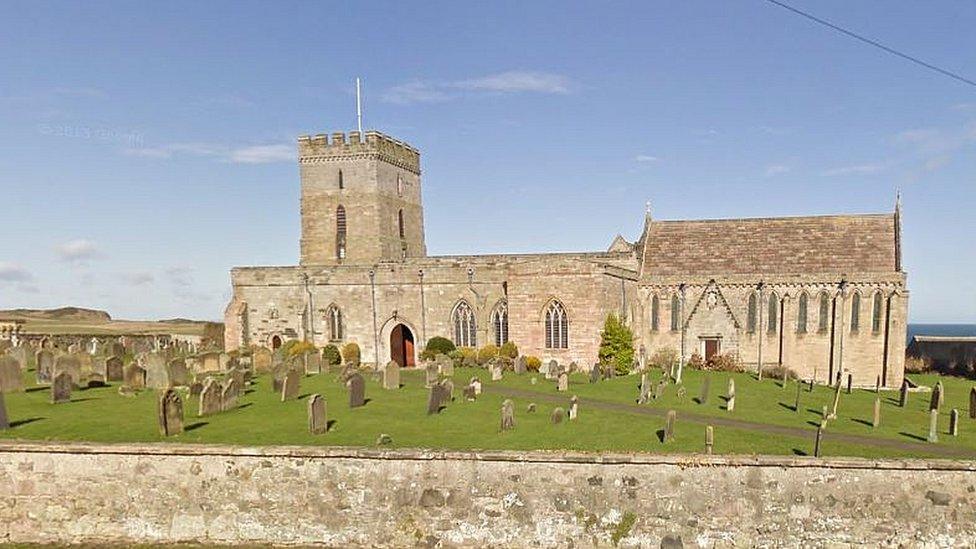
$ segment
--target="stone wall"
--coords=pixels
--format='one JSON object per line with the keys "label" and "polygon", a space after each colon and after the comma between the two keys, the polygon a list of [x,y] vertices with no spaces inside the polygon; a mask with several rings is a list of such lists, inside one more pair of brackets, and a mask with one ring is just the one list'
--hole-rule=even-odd
{"label": "stone wall", "polygon": [[17,543],[164,543],[168,542],[314,544],[336,547],[369,546],[609,547],[616,540],[621,547],[656,547],[679,541],[685,547],[773,546],[973,546],[976,542],[976,462],[880,461],[840,459],[514,453],[481,453],[280,447],[252,448],[184,445],[66,445],[0,443],[0,540]]}

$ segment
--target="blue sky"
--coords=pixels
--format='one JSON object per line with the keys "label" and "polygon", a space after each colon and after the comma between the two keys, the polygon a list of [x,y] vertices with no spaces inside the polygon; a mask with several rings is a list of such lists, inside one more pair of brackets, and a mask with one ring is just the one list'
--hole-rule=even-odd
{"label": "blue sky", "polygon": [[[229,269],[234,265],[294,264],[299,254],[297,135],[355,128],[354,77],[364,78],[365,125],[406,140],[422,150],[428,251],[433,254],[604,249],[618,231],[631,240],[639,234],[645,201],[652,200],[655,218],[670,219],[891,211],[898,188],[904,200],[904,252],[915,322],[976,322],[976,90],[831,31],[761,0],[612,3],[521,2],[469,3],[0,2],[0,179],[5,239],[0,254],[0,307],[89,306],[130,318],[219,318],[230,294]],[[794,5],[969,78],[976,78],[976,2],[792,1]]]}

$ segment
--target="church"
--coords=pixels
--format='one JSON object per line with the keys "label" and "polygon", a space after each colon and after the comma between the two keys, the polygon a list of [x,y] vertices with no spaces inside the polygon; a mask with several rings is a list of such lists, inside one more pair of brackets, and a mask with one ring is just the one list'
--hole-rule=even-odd
{"label": "church", "polygon": [[297,266],[235,267],[231,273],[233,296],[225,311],[226,350],[255,345],[275,348],[294,338],[317,345],[358,343],[364,363],[383,364],[392,360],[405,367],[417,366],[419,353],[430,337],[443,336],[466,348],[514,341],[521,353],[589,369],[596,363],[601,331],[607,314],[619,314],[633,330],[640,355],[647,357],[662,349],[672,349],[684,360],[729,355],[749,369],[783,366],[808,379],[827,384],[850,375],[855,386],[899,387],[903,380],[909,293],[901,259],[900,203],[890,213],[704,220],[657,220],[647,211],[642,232],[633,242],[618,235],[605,252],[430,256],[426,252],[419,151],[408,144],[376,131],[298,137],[301,192],[301,257]]}

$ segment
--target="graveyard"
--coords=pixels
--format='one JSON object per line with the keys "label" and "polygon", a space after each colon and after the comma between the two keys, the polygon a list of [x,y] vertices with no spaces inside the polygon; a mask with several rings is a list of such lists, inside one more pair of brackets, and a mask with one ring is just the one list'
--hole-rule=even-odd
{"label": "graveyard", "polygon": [[[971,419],[970,400],[971,383],[964,379],[932,374],[910,376],[919,387],[906,392],[904,407],[900,391],[825,386],[768,377],[760,381],[755,373],[707,372],[686,368],[678,385],[657,369],[648,369],[643,391],[640,374],[606,377],[580,372],[549,376],[537,371],[516,372],[499,366],[434,368],[398,369],[398,388],[370,368],[323,367],[319,373],[308,373],[304,367],[244,376],[239,370],[195,375],[184,371],[163,384],[169,388],[128,387],[130,380],[99,380],[83,389],[67,375],[39,384],[34,359],[27,359],[20,389],[5,390],[4,401],[9,428],[0,432],[0,439],[112,443],[133,442],[170,442],[245,445],[301,445],[479,450],[518,450],[706,454],[706,430],[711,431],[711,454],[814,456],[818,428],[823,424],[819,455],[833,457],[970,459],[976,455],[976,419]],[[161,432],[160,405],[164,392],[182,407],[179,429],[167,436]],[[936,413],[935,441],[929,441],[933,389],[940,381],[944,391]],[[351,407],[349,378],[362,380],[362,405]],[[316,427],[310,428],[309,399],[316,396]],[[234,392],[225,403],[220,392]],[[481,391],[475,395],[473,379],[477,379]],[[734,382],[734,398],[730,398],[730,381]]]}

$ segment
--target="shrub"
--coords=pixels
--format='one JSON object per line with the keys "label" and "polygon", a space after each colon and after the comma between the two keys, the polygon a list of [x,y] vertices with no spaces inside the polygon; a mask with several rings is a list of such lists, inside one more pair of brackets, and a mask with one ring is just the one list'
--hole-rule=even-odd
{"label": "shrub", "polygon": [[294,358],[308,352],[314,352],[316,348],[313,344],[307,342],[296,340],[289,340],[282,345],[279,351],[283,357],[290,358]]}
{"label": "shrub", "polygon": [[628,374],[633,366],[634,356],[633,333],[615,314],[609,314],[605,321],[604,328],[601,334],[601,342],[599,350],[599,358],[601,362],[612,364],[618,374]]}
{"label": "shrub", "polygon": [[797,374],[791,369],[783,365],[777,365],[769,366],[763,368],[763,373],[764,377],[774,379],[783,379],[784,373],[787,377],[785,379],[790,380],[798,379]]}
{"label": "shrub", "polygon": [[426,346],[420,356],[421,360],[433,360],[437,354],[442,354],[450,356],[452,352],[456,350],[455,344],[447,338],[436,336],[429,339]]}
{"label": "shrub", "polygon": [[687,367],[695,369],[705,369],[705,363],[702,357],[698,352],[694,352],[689,359],[686,364]]}
{"label": "shrub", "polygon": [[731,354],[715,354],[705,362],[704,369],[716,371],[733,372],[739,372],[743,371],[742,366],[736,355],[729,353]]}
{"label": "shrub", "polygon": [[905,364],[905,373],[924,373],[930,371],[932,368],[931,362],[921,357],[906,357]]}
{"label": "shrub", "polygon": [[496,358],[499,354],[499,349],[497,346],[489,344],[482,347],[478,352],[477,357],[477,361],[479,365],[483,365],[492,359]]}
{"label": "shrub", "polygon": [[336,366],[341,364],[342,358],[340,351],[334,344],[327,344],[322,350],[322,357],[325,363],[331,366]]}
{"label": "shrub", "polygon": [[541,366],[541,359],[535,356],[529,355],[525,357],[526,365],[526,370],[531,371],[538,372]]}
{"label": "shrub", "polygon": [[477,359],[478,357],[478,353],[477,349],[470,347],[461,347],[457,349],[460,353],[462,366],[473,367],[478,365]]}
{"label": "shrub", "polygon": [[671,369],[679,360],[679,353],[674,347],[665,347],[654,352],[649,359],[649,366],[657,368],[669,373]]}
{"label": "shrub", "polygon": [[361,359],[361,355],[360,348],[357,343],[351,342],[344,345],[341,351],[342,358],[345,363],[355,366],[359,366]]}
{"label": "shrub", "polygon": [[508,341],[502,345],[499,349],[499,355],[509,358],[513,360],[518,357],[519,353],[518,348],[514,342]]}

